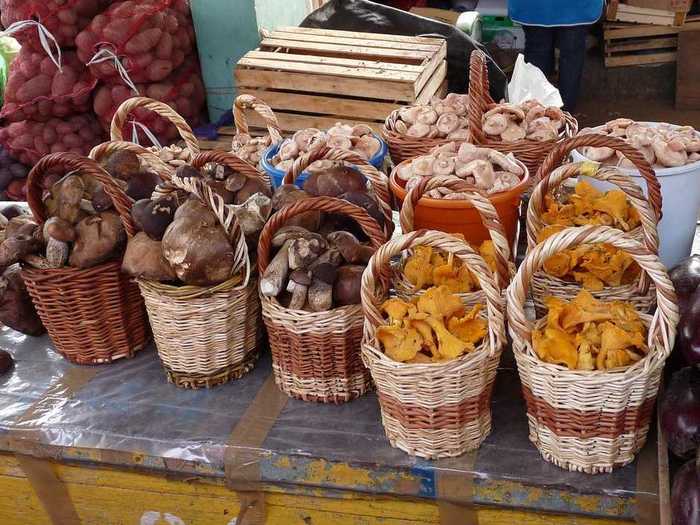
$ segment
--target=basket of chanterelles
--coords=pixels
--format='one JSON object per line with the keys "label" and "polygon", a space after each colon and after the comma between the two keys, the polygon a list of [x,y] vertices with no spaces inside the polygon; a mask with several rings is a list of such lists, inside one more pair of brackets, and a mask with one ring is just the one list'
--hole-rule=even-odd
{"label": "basket of chanterelles", "polygon": [[[29,173],[27,199],[35,223],[19,225],[18,236],[3,243],[3,259],[10,252],[22,260],[22,276],[36,309],[58,352],[69,360],[78,364],[108,363],[124,357],[131,357],[146,345],[149,335],[145,309],[137,287],[121,269],[121,262],[127,237],[134,236],[136,229],[130,214],[132,201],[115,181],[91,159],[67,152],[44,156]],[[98,186],[110,204],[109,209],[98,211],[92,206],[93,192]],[[64,174],[57,180],[52,179],[56,173]]]}
{"label": "basket of chanterelles", "polygon": [[[139,200],[133,205],[132,216],[140,231],[129,242],[124,259],[124,270],[136,278],[145,301],[158,353],[170,382],[185,388],[211,387],[240,377],[252,369],[258,356],[261,337],[260,309],[256,280],[247,244],[253,245],[271,210],[269,181],[259,170],[232,154],[221,151],[208,151],[195,156],[191,165],[178,167],[169,183],[162,185],[152,198]],[[190,197],[183,201],[183,193]]]}
{"label": "basket of chanterelles", "polygon": [[554,106],[547,107],[535,100],[529,100],[518,104],[508,103],[495,103],[490,94],[486,55],[481,50],[474,50],[471,55],[470,62],[469,103],[468,111],[469,127],[472,143],[496,149],[504,153],[512,153],[526,165],[531,172],[535,173],[550,149],[563,139],[577,134],[578,124],[573,115]]}
{"label": "basket of chanterelles", "polygon": [[[676,295],[665,268],[656,255],[627,233],[607,226],[584,226],[567,229],[552,236],[529,252],[507,291],[508,324],[526,403],[531,440],[546,460],[566,469],[591,473],[609,472],[614,468],[630,463],[645,441],[665,360],[672,350],[679,316]],[[606,243],[629,254],[654,283],[657,307],[653,317],[630,302],[595,298],[584,289],[575,298],[566,299],[551,296],[545,299],[546,315],[533,322],[527,318],[524,308],[531,279],[549,257],[580,244]]]}
{"label": "basket of chanterelles", "polygon": [[[632,237],[645,244],[653,253],[658,253],[657,217],[654,212],[660,209],[660,202],[654,196],[661,195],[653,189],[649,192],[652,196],[649,200],[632,178],[613,167],[604,167],[596,162],[566,164],[545,175],[533,190],[527,210],[527,229],[528,251],[551,235],[568,227],[588,224],[612,226],[629,233]],[[649,311],[655,306],[655,293],[649,281],[630,256],[608,245],[583,245],[555,255],[544,263],[543,268],[534,275],[531,292],[535,307],[540,314],[545,309],[544,296],[551,295],[571,300],[583,287],[600,299],[619,299],[633,302],[640,310]],[[658,188],[658,183],[649,164],[641,158],[639,164],[648,178],[649,188]],[[605,191],[596,188],[583,177],[608,183],[618,188]],[[573,178],[579,178],[575,186],[566,184]]]}
{"label": "basket of chanterelles", "polygon": [[[262,100],[249,94],[243,94],[236,97],[232,110],[236,135],[232,138],[231,152],[236,154],[243,160],[257,166],[260,162],[265,151],[270,145],[281,143],[283,139],[279,123],[272,109]],[[267,129],[267,134],[254,137],[250,134],[246,111],[255,111],[263,120]]]}
{"label": "basket of chanterelles", "polygon": [[[418,185],[411,189],[404,200],[400,214],[400,223],[403,234],[414,231],[414,207],[424,195],[436,191],[448,190],[448,194],[473,205],[478,212],[489,238],[485,239],[476,234],[468,240],[485,261],[494,274],[495,283],[500,290],[505,290],[515,269],[511,256],[511,249],[495,208],[486,195],[465,181],[453,176],[436,176],[421,180]],[[446,285],[451,292],[459,295],[465,304],[484,304],[484,293],[479,288],[479,283],[475,276],[451,253],[443,253],[428,246],[420,246],[403,257],[394,267],[393,285],[396,295],[403,299],[409,298],[423,293],[428,287]],[[460,233],[455,235],[464,238]]]}
{"label": "basket of chanterelles", "polygon": [[[124,141],[123,131],[128,129],[128,124],[132,124],[132,142],[138,142],[139,131],[145,132],[154,145],[146,149],[159,157],[161,161],[171,166],[173,170],[190,162],[194,156],[200,152],[199,144],[191,128],[180,114],[163,102],[146,97],[137,96],[125,100],[117,109],[112,119],[110,127],[110,141]],[[152,133],[144,126],[140,126],[137,120],[133,121],[128,120],[133,113],[136,117],[145,111],[152,111],[162,118],[170,122],[176,129],[181,138],[184,145],[174,144],[164,147],[159,144]]]}
{"label": "basket of chanterelles", "polygon": [[[297,399],[327,403],[343,403],[363,395],[370,387],[370,379],[360,357],[363,320],[360,302],[360,285],[362,274],[369,257],[386,239],[385,233],[366,210],[343,199],[321,196],[301,198],[283,207],[270,218],[259,237],[258,262],[263,319],[267,328],[272,357],[272,365],[276,384],[286,394]],[[350,232],[338,226],[337,217],[353,220],[369,240],[363,244]],[[308,224],[310,213],[317,216],[311,219],[319,225],[314,231],[298,226],[297,218]]]}
{"label": "basket of chanterelles", "polygon": [[418,104],[402,107],[391,112],[386,119],[381,131],[382,138],[387,142],[392,160],[396,164],[415,157],[426,154],[435,147],[453,141],[462,142],[470,140],[469,123],[467,117],[469,97],[463,94],[450,93],[443,99],[435,97],[425,104]]}
{"label": "basket of chanterelles", "polygon": [[[479,447],[491,430],[491,396],[497,368],[505,338],[504,315],[504,299],[485,261],[465,242],[444,232],[423,230],[402,235],[384,244],[371,259],[362,281],[362,301],[365,318],[362,358],[371,373],[378,395],[385,432],[391,444],[411,455],[432,459],[457,456]],[[408,301],[391,296],[391,258],[425,245],[453,255],[477,277],[486,302],[469,306],[444,286],[434,287]]]}
{"label": "basket of chanterelles", "polygon": [[[396,166],[390,176],[390,188],[400,206],[405,200],[407,193],[425,179],[438,176],[456,176],[486,194],[498,213],[509,243],[513,245],[516,237],[522,193],[529,187],[529,172],[526,166],[511,154],[506,155],[494,149],[481,147],[468,143],[450,142],[434,148],[427,154],[404,161]],[[433,188],[414,205],[414,224],[416,229],[431,229],[453,233],[461,233],[471,242],[488,238],[488,233],[476,208],[468,201],[462,199],[458,193],[446,188]]]}

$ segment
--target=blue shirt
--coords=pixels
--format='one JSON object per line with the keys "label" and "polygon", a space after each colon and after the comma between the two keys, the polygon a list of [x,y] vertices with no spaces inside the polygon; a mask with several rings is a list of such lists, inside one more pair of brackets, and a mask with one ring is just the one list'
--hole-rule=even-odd
{"label": "blue shirt", "polygon": [[586,25],[595,23],[600,17],[603,9],[604,0],[508,0],[509,17],[514,21],[523,25],[552,26]]}

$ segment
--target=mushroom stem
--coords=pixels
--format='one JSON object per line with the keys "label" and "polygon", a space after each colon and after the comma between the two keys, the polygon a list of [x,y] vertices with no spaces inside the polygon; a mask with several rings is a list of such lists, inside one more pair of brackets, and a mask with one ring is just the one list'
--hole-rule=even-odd
{"label": "mushroom stem", "polygon": [[283,289],[289,268],[288,261],[288,255],[289,249],[293,241],[288,239],[281,247],[265,271],[260,283],[260,290],[263,295],[269,297],[277,296]]}

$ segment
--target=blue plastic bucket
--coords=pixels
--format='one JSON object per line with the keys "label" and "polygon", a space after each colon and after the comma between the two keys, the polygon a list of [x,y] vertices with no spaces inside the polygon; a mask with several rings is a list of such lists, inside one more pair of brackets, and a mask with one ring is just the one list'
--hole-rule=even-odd
{"label": "blue plastic bucket", "polygon": [[[278,187],[281,185],[285,175],[285,172],[274,167],[272,163],[272,159],[278,152],[280,144],[273,144],[265,151],[261,159],[261,166],[270,178],[274,187]],[[376,169],[381,169],[388,151],[387,144],[377,135],[373,133],[374,137],[380,141],[380,149],[369,161]],[[306,170],[300,174],[294,183],[301,188],[309,174]]]}

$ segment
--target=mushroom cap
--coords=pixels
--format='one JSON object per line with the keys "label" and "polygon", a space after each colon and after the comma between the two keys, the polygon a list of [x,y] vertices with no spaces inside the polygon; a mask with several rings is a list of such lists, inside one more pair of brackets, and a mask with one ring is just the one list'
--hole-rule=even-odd
{"label": "mushroom cap", "polygon": [[289,279],[295,283],[300,285],[309,286],[311,283],[311,278],[306,270],[296,270],[290,273]]}
{"label": "mushroom cap", "polygon": [[311,270],[313,278],[324,282],[330,285],[334,284],[337,274],[337,270],[336,266],[330,263],[320,263]]}
{"label": "mushroom cap", "polygon": [[65,242],[71,242],[75,240],[76,234],[74,227],[71,223],[58,217],[51,217],[44,225],[44,237],[50,237],[58,241]]}

